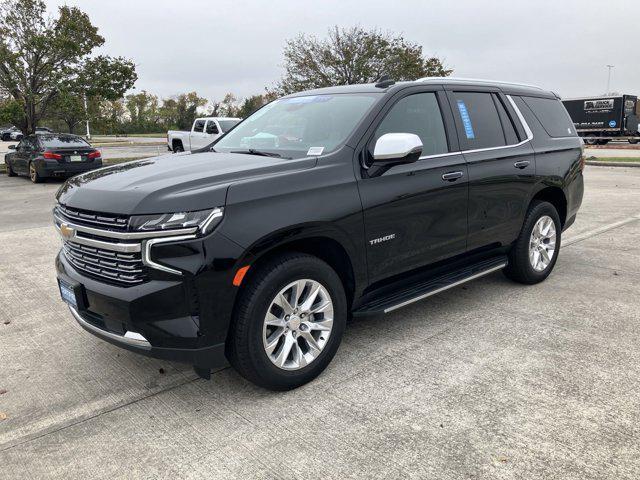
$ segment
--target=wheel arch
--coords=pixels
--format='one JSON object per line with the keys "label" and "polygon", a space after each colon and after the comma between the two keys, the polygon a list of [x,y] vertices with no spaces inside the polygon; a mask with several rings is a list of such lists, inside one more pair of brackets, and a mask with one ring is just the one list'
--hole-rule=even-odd
{"label": "wheel arch", "polygon": [[250,281],[252,274],[258,270],[260,266],[275,256],[289,252],[305,253],[321,259],[334,269],[342,281],[349,306],[350,307],[357,292],[363,288],[366,277],[366,268],[359,259],[355,257],[355,250],[344,234],[332,229],[323,229],[319,226],[308,227],[302,231],[298,228],[281,232],[275,233],[257,242],[251,247],[247,249],[247,254],[237,265],[251,265],[245,277],[242,282]]}
{"label": "wheel arch", "polygon": [[551,203],[556,209],[560,218],[562,226],[563,228],[567,220],[567,205],[568,205],[566,196],[562,188],[555,186],[541,185],[537,192],[534,194],[529,203],[529,207],[533,201],[545,201]]}

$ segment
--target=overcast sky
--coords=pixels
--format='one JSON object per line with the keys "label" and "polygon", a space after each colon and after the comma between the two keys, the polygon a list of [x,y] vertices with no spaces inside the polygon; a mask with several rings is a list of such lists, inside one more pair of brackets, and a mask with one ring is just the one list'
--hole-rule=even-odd
{"label": "overcast sky", "polygon": [[536,84],[555,91],[565,97],[600,94],[606,90],[607,64],[614,64],[610,89],[624,93],[640,94],[640,2],[636,0],[515,0],[505,1],[471,0],[401,0],[389,1],[321,0],[313,2],[302,0],[46,0],[53,12],[60,3],[76,5],[86,12],[105,38],[104,54],[127,56],[136,62],[139,79],[135,88],[166,96],[194,90],[210,100],[219,99],[228,91],[241,97],[262,92],[265,86],[274,84],[282,73],[282,48],[286,40],[302,32],[323,36],[329,27],[358,25],[401,33],[409,40],[422,45],[425,54],[438,56],[454,69],[454,76],[507,80]]}

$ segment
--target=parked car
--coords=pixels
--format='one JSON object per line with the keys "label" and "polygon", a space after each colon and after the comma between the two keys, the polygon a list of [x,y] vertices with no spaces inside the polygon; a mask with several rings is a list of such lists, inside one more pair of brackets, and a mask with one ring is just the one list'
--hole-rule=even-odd
{"label": "parked car", "polygon": [[243,376],[261,386],[279,390],[298,387],[321,373],[338,350],[348,317],[389,313],[442,291],[500,270],[519,283],[534,284],[548,278],[558,258],[562,232],[574,222],[583,197],[583,146],[561,101],[551,92],[523,85],[444,78],[432,78],[411,82],[343,86],[293,94],[264,106],[203,152],[183,156],[178,163],[168,155],[110,167],[70,179],[59,191],[53,220],[64,242],[55,262],[60,292],[80,326],[102,339],[141,354],[193,364],[197,373],[207,379],[211,368],[228,360]]}
{"label": "parked car", "polygon": [[21,133],[19,129],[16,128],[18,127],[13,126],[9,126],[7,127],[3,127],[0,131],[0,140],[5,141],[10,141],[12,132],[17,132]]}
{"label": "parked car", "polygon": [[101,153],[80,137],[68,134],[52,134],[42,133],[27,136],[23,138],[18,145],[10,145],[9,149],[14,151],[5,155],[5,163],[8,176],[23,175],[28,175],[32,182],[39,183],[49,177],[67,177],[102,167]]}
{"label": "parked car", "polygon": [[12,140],[20,140],[22,137],[22,132],[17,128],[12,126],[12,127],[3,128],[0,132],[0,139],[4,142],[9,142]]}
{"label": "parked car", "polygon": [[47,134],[54,133],[53,130],[47,127],[36,127],[35,132],[37,134],[43,134],[41,133]]}
{"label": "parked car", "polygon": [[197,150],[207,146],[239,123],[242,119],[229,117],[203,117],[194,120],[191,131],[179,131],[169,130],[167,134],[167,146],[169,151],[177,152]]}

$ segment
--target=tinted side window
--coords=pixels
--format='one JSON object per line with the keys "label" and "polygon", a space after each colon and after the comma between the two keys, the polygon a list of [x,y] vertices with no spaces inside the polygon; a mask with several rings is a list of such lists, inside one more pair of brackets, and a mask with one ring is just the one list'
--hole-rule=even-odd
{"label": "tinted side window", "polygon": [[209,134],[217,134],[219,133],[218,128],[215,122],[216,121],[209,120],[206,127],[206,133]]}
{"label": "tinted side window", "polygon": [[562,103],[558,100],[523,96],[522,98],[532,111],[550,137],[560,137],[575,136],[576,134],[573,123]]}
{"label": "tinted side window", "polygon": [[430,92],[414,94],[403,98],[394,105],[379,125],[375,135],[376,140],[386,133],[411,133],[419,136],[423,144],[422,156],[444,153],[448,152],[447,140],[443,120],[435,93]]}
{"label": "tinted side window", "polygon": [[516,144],[520,141],[516,132],[516,129],[512,119],[509,115],[502,101],[498,96],[494,96],[494,98],[502,125],[507,144],[512,145]]}
{"label": "tinted side window", "polygon": [[197,120],[194,125],[194,132],[196,132],[200,133],[204,131],[205,121],[203,120]]}
{"label": "tinted side window", "polygon": [[499,116],[491,93],[471,92],[452,92],[454,116],[459,133],[460,142],[463,150],[467,150],[505,146],[506,143]]}

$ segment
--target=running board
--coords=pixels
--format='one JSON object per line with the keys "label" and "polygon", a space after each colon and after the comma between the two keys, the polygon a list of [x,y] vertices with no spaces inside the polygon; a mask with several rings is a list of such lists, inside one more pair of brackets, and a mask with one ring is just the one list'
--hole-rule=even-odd
{"label": "running board", "polygon": [[502,269],[508,265],[507,256],[500,256],[449,272],[443,275],[413,284],[403,289],[373,300],[363,305],[353,312],[353,316],[365,316],[386,313],[390,312],[426,298]]}

